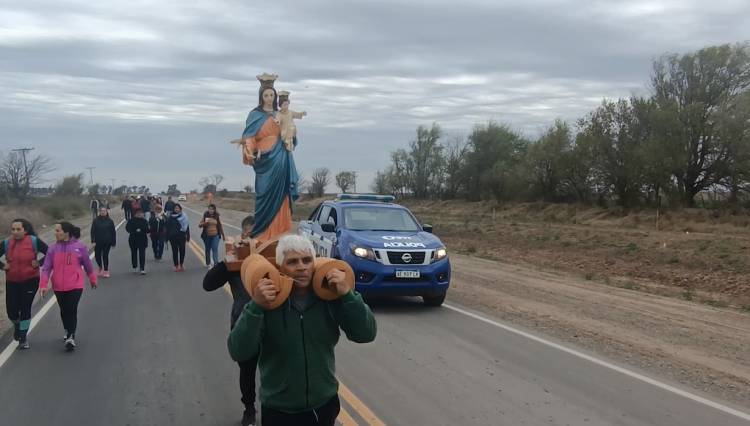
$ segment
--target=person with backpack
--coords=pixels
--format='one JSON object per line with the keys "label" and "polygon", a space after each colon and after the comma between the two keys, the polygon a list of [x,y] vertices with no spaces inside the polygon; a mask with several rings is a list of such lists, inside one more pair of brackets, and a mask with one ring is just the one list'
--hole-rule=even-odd
{"label": "person with backpack", "polygon": [[129,234],[129,243],[131,254],[131,262],[134,272],[142,275],[146,275],[145,266],[145,254],[148,243],[149,226],[148,222],[144,217],[142,210],[138,209],[134,212],[134,216],[126,225],[126,230]]}
{"label": "person with backpack", "polygon": [[155,206],[154,212],[149,221],[149,229],[154,257],[157,262],[161,261],[163,254],[166,236],[167,236],[166,225],[166,219],[159,204]]}
{"label": "person with backpack", "polygon": [[109,217],[107,208],[102,207],[99,211],[99,215],[93,220],[91,228],[91,243],[95,245],[95,259],[98,266],[98,275],[106,278],[110,278],[109,265],[109,256],[110,250],[116,246],[116,228],[113,220]]}
{"label": "person with backpack", "polygon": [[213,265],[219,264],[218,256],[220,239],[226,240],[219,213],[217,212],[215,204],[210,204],[207,211],[203,215],[202,219],[198,226],[202,229],[201,237],[204,243],[204,249],[206,265],[207,269],[211,267],[211,256],[213,259]]}
{"label": "person with backpack", "polygon": [[79,241],[81,229],[68,222],[55,223],[55,233],[56,243],[49,247],[39,278],[39,288],[42,298],[49,291],[48,284],[51,278],[52,285],[60,310],[62,322],[66,332],[64,344],[67,351],[73,351],[76,347],[75,336],[77,329],[77,311],[84,287],[84,276],[81,272],[81,267],[88,277],[92,289],[97,288],[97,277],[90,259],[87,247]]}
{"label": "person with backpack", "polygon": [[[223,260],[212,267],[206,274],[203,281],[203,288],[207,291],[214,291],[222,287],[227,283],[229,284],[233,300],[230,316],[230,331],[234,326],[245,305],[251,300],[243,284],[239,271],[229,271]],[[239,377],[241,400],[244,406],[244,410],[241,425],[246,426],[255,424],[256,412],[255,402],[256,398],[255,385],[255,380],[257,365],[257,355],[246,361],[238,362],[240,372]],[[242,220],[243,239],[249,237],[255,219],[251,215]]]}
{"label": "person with backpack", "polygon": [[6,279],[6,309],[8,317],[14,326],[14,340],[18,341],[18,349],[24,350],[30,347],[27,336],[30,325],[32,303],[39,287],[39,266],[44,262],[44,258],[38,259],[38,253],[47,254],[48,247],[36,234],[31,223],[24,219],[18,218],[11,222],[10,238],[0,241],[0,257],[5,256],[6,263],[0,262],[0,268],[5,271]]}
{"label": "person with backpack", "polygon": [[186,249],[186,245],[190,240],[189,222],[187,217],[182,211],[181,204],[175,203],[173,211],[166,221],[167,234],[170,242],[175,272],[179,272],[184,271],[184,264]]}

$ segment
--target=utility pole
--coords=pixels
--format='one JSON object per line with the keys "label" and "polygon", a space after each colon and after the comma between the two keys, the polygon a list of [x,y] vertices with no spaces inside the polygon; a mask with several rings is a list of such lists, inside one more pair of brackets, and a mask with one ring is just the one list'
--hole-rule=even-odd
{"label": "utility pole", "polygon": [[13,149],[10,151],[15,152],[21,152],[22,158],[23,158],[26,186],[26,191],[28,194],[28,192],[30,188],[30,180],[28,172],[27,162],[26,157],[26,153],[35,149],[36,148],[19,148],[17,149]]}
{"label": "utility pole", "polygon": [[110,178],[111,184],[110,194],[114,192],[115,187],[115,183],[116,179],[112,178]]}
{"label": "utility pole", "polygon": [[88,169],[90,173],[90,184],[92,187],[94,183],[93,178],[93,170],[97,167],[92,167],[90,166],[85,168]]}

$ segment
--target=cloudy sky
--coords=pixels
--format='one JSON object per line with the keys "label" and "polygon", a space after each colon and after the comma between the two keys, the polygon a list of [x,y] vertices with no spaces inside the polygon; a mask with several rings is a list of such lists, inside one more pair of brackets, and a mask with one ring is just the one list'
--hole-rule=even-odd
{"label": "cloudy sky", "polygon": [[307,177],[317,167],[327,166],[334,172],[352,169],[360,173],[358,189],[367,189],[376,170],[387,167],[389,151],[407,145],[418,125],[438,122],[450,137],[466,135],[475,124],[493,120],[506,123],[532,137],[559,118],[575,121],[603,99],[646,93],[651,61],[665,52],[688,52],[708,45],[750,40],[750,0],[567,0],[299,1],[252,2],[238,0],[148,1],[142,0],[102,1],[26,0],[0,3],[0,154],[17,147],[31,147],[52,158],[58,169],[49,176],[51,182],[66,174],[86,172],[85,167],[94,166],[95,181],[147,185],[156,191],[176,182],[182,190],[197,188],[201,177],[220,172],[231,190],[253,183],[252,169],[241,165],[239,152],[227,143],[241,134],[247,112],[257,104],[257,74],[267,71],[280,75],[275,87],[292,92],[292,108],[310,114],[298,123],[300,145],[294,155],[300,172]]}

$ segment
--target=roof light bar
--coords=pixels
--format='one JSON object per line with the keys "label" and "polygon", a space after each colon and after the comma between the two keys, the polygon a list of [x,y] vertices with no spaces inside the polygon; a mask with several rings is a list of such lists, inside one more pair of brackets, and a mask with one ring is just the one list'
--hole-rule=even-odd
{"label": "roof light bar", "polygon": [[355,200],[368,201],[389,202],[393,202],[395,199],[395,197],[391,195],[365,194],[350,194],[338,194],[336,197],[337,200]]}

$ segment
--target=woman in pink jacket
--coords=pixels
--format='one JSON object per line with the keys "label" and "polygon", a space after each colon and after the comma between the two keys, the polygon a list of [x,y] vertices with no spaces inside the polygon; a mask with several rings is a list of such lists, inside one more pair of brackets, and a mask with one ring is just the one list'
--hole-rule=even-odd
{"label": "woman in pink jacket", "polygon": [[42,298],[48,291],[48,282],[51,278],[53,289],[60,309],[63,325],[66,331],[65,347],[69,352],[76,348],[75,335],[77,324],[77,310],[84,286],[84,270],[87,275],[92,288],[97,288],[96,275],[88,253],[88,248],[77,240],[80,236],[80,229],[68,222],[61,222],[55,225],[55,237],[57,242],[49,248],[40,275],[39,287]]}

